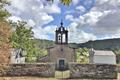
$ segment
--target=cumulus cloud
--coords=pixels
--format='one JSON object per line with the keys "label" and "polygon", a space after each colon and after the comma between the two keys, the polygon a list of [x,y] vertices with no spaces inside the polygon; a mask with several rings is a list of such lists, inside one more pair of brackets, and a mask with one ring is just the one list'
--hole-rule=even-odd
{"label": "cumulus cloud", "polygon": [[[85,42],[89,40],[101,39],[110,38],[115,38],[120,37],[120,21],[120,0],[96,0],[94,7],[90,10],[91,6],[92,8],[93,2],[95,0],[86,0],[80,3],[81,0],[72,0],[72,5],[73,3],[74,8],[70,9],[70,11],[65,11],[65,19],[71,23],[68,25],[69,35],[69,42]],[[59,5],[58,7],[59,0],[55,0],[52,4],[50,3],[46,3],[45,0],[12,0],[11,6],[6,7],[11,14],[12,12],[12,16],[8,19],[16,21],[19,20],[23,20],[28,22],[28,25],[33,26],[33,30],[36,38],[49,39],[51,39],[51,37],[50,35],[54,35],[54,30],[55,32],[56,25],[46,25],[53,21],[55,21],[54,18],[54,16],[50,14],[59,14],[61,13],[61,9]],[[84,14],[81,14],[82,13]]]}
{"label": "cumulus cloud", "polygon": [[117,9],[119,10],[120,4],[120,0],[96,0],[96,2],[95,6],[97,9],[98,10],[102,11],[113,10],[113,11]]}
{"label": "cumulus cloud", "polygon": [[76,9],[77,10],[81,12],[85,12],[86,11],[85,7],[84,7],[80,5],[81,6],[77,6]]}
{"label": "cumulus cloud", "polygon": [[68,29],[69,31],[69,42],[72,43],[70,42],[75,43],[81,43],[86,42],[90,40],[96,40],[96,36],[94,34],[85,32],[84,31],[77,28],[78,24],[74,22],[70,24]]}
{"label": "cumulus cloud", "polygon": [[96,36],[91,33],[87,33],[83,31],[74,31],[74,33],[71,33],[70,31],[69,35],[70,33],[69,38],[69,42],[72,43],[82,43],[86,42],[90,40],[96,40],[97,39]]}
{"label": "cumulus cloud", "polygon": [[59,14],[61,13],[61,9],[58,6],[58,4],[59,0],[55,0],[54,3],[50,4],[52,3],[46,3],[45,0],[11,0],[11,5],[6,7],[7,9],[12,15],[9,19],[14,21],[21,20],[25,21],[27,22],[29,26],[33,27],[34,34],[35,38],[49,39],[50,36],[48,35],[49,33],[53,34],[53,31],[51,31],[53,30],[49,31],[51,28],[48,26],[45,27],[43,26],[49,23],[54,20],[53,16],[49,15],[52,14]]}
{"label": "cumulus cloud", "polygon": [[58,8],[57,4],[50,4],[52,5],[46,4],[45,6],[45,3],[39,0],[34,0],[36,1],[30,0],[12,0],[11,2],[11,6],[8,6],[7,8],[9,12],[10,12],[15,16],[20,17],[24,20],[29,21],[27,20],[32,19],[35,23],[37,25],[41,25],[41,26],[45,24],[47,24],[52,21],[54,20],[52,16],[47,14],[52,13],[60,13],[61,11],[59,7]]}
{"label": "cumulus cloud", "polygon": [[96,34],[115,34],[120,32],[120,21],[119,23],[120,19],[120,14],[119,16],[120,12],[114,12],[116,13],[111,13],[105,16],[101,17],[101,18],[98,22],[97,21],[95,26],[93,26],[96,32]]}
{"label": "cumulus cloud", "polygon": [[59,7],[57,5],[53,4],[53,5],[44,6],[46,7],[42,10],[45,11],[47,13],[61,13],[61,11]]}
{"label": "cumulus cloud", "polygon": [[11,21],[15,22],[23,20],[19,17],[15,16],[12,16],[7,19],[9,20],[13,20]]}
{"label": "cumulus cloud", "polygon": [[94,11],[95,9],[98,13],[98,11],[104,14],[98,18],[100,19],[96,22],[96,24],[91,27],[94,29],[94,33],[97,35],[103,36],[101,35],[108,36],[108,34],[110,39],[110,37],[113,38],[113,35],[117,35],[117,37],[120,37],[116,34],[119,34],[120,30],[120,23],[119,22],[120,18],[120,14],[119,16],[120,12],[120,8],[119,10],[120,4],[120,0],[97,0],[97,2],[94,8]]}
{"label": "cumulus cloud", "polygon": [[80,0],[72,0],[72,3],[75,5],[77,5],[79,1]]}
{"label": "cumulus cloud", "polygon": [[[119,23],[120,19],[120,8],[119,10],[120,6],[120,0],[96,0],[96,4],[95,5],[92,9],[92,10],[85,14],[81,16],[77,17],[73,16],[75,15],[69,15],[71,14],[66,15],[66,19],[72,22],[72,23],[76,23],[77,27],[74,28],[82,31],[87,34],[92,34],[92,36],[97,36],[97,39],[114,38],[120,38],[120,21]],[[76,7],[76,9],[80,9],[81,11],[81,7],[77,6],[79,7]],[[87,36],[90,37],[91,37],[91,35]],[[89,30],[88,29],[89,26]],[[87,30],[88,32],[86,32]],[[89,31],[90,33],[88,33]]]}
{"label": "cumulus cloud", "polygon": [[54,35],[55,35],[55,29],[58,27],[54,25],[49,25],[51,26],[47,26],[43,28],[39,27],[34,28],[33,30],[35,33],[35,38],[44,39],[54,40],[55,37],[53,36],[53,37],[52,39],[50,35]]}

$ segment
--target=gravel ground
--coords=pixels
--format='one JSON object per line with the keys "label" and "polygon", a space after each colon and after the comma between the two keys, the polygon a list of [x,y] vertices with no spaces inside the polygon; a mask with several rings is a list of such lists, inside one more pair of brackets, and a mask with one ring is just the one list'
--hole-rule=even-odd
{"label": "gravel ground", "polygon": [[45,78],[33,77],[0,77],[0,80],[57,80],[59,79],[51,78]]}

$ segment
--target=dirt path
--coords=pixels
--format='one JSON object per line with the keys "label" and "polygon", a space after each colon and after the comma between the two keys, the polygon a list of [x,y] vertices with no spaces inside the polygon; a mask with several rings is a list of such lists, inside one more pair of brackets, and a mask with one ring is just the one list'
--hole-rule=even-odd
{"label": "dirt path", "polygon": [[33,77],[0,77],[0,80],[58,80],[54,78],[45,78]]}

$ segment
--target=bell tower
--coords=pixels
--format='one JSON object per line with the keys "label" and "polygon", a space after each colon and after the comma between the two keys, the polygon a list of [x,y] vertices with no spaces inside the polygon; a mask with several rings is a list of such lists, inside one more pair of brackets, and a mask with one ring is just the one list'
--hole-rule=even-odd
{"label": "bell tower", "polygon": [[55,40],[56,44],[68,44],[68,30],[66,30],[63,26],[63,22],[61,20],[61,24],[59,28],[58,29],[57,28],[55,32],[56,34],[56,39]]}

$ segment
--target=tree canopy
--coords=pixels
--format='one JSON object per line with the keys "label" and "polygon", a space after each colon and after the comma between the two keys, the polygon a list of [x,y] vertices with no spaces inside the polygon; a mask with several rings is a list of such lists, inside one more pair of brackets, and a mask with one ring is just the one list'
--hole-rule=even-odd
{"label": "tree canopy", "polygon": [[27,27],[27,23],[22,21],[18,21],[18,22],[11,23],[14,29],[14,31],[11,38],[11,41],[13,48],[20,48],[26,51],[27,53],[27,57],[26,55],[27,59],[26,57],[27,61],[31,61],[30,60],[35,53],[34,43],[32,39],[33,39],[33,35],[32,28],[31,29],[28,25]]}
{"label": "tree canopy", "polygon": [[[71,5],[69,4],[73,1],[71,0],[59,0],[62,4],[67,5]],[[46,0],[48,1],[52,1],[53,2],[55,0]]]}
{"label": "tree canopy", "polygon": [[7,0],[0,0],[0,21],[3,20],[4,20],[11,15],[10,14],[5,8],[4,9],[5,5],[9,5],[9,1]]}
{"label": "tree canopy", "polygon": [[10,56],[11,46],[9,38],[11,37],[12,32],[11,27],[8,21],[6,21],[6,19],[9,15],[10,16],[9,12],[4,8],[7,3],[8,5],[8,1],[6,0],[0,0],[0,54],[1,52],[0,57],[0,63],[9,63],[10,61]]}

